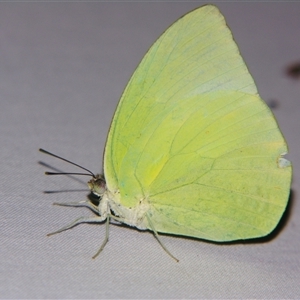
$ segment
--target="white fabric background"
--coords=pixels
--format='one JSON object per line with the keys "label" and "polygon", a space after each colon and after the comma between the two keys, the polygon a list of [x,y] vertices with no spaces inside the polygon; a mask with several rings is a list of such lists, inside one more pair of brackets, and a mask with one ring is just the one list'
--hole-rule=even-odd
{"label": "white fabric background", "polygon": [[[52,202],[82,200],[88,193],[85,183],[86,178],[48,177],[42,174],[48,169],[37,163],[43,161],[64,171],[77,171],[76,168],[36,151],[42,147],[97,172],[101,172],[102,154],[111,118],[121,93],[135,68],[147,50],[160,34],[180,16],[203,4],[199,1],[180,3],[74,3],[0,3],[0,116],[1,204],[0,297],[5,298],[300,298],[300,208],[298,199],[300,168],[299,152],[300,146],[299,124],[300,92],[300,81],[289,79],[283,70],[288,64],[300,59],[300,3],[216,3],[225,16],[259,89],[261,96],[267,101],[276,100],[278,105],[274,112],[290,147],[289,159],[293,161],[294,175],[290,205],[283,222],[272,239],[248,243],[236,243],[229,245],[219,245],[198,240],[162,235],[165,245],[181,261],[177,264],[165,253],[150,232],[140,232],[129,227],[110,226],[110,242],[96,260],[91,260],[104,238],[105,226],[85,224],[51,237],[46,237],[46,233],[53,231],[82,215],[93,215],[88,209],[52,206]],[[45,190],[58,193],[45,194]]]}

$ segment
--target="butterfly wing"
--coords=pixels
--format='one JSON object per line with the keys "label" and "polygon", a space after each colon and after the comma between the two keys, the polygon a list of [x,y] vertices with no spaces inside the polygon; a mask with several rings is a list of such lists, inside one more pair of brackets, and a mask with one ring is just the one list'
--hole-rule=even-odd
{"label": "butterfly wing", "polygon": [[150,206],[149,215],[157,231],[197,237],[217,241],[224,241],[249,238],[266,235],[276,226],[286,206],[291,179],[291,167],[288,161],[281,157],[288,149],[272,113],[259,97],[253,80],[242,58],[222,15],[216,7],[208,5],[195,10],[181,18],[165,31],[149,50],[134,73],[124,91],[114,116],[108,136],[104,157],[104,169],[108,190],[118,191],[121,205],[128,207],[135,207],[141,199],[147,199]]}

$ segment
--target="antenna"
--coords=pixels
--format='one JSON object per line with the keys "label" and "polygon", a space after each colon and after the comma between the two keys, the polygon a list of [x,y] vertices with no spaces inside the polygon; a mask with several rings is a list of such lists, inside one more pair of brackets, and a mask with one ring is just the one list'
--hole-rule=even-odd
{"label": "antenna", "polygon": [[76,166],[88,172],[90,174],[82,173],[64,173],[56,172],[45,172],[46,175],[80,175],[93,176],[91,177],[96,178],[96,176],[89,170],[75,163],[63,158],[48,151],[41,148],[38,150],[41,152],[49,155],[59,159]]}

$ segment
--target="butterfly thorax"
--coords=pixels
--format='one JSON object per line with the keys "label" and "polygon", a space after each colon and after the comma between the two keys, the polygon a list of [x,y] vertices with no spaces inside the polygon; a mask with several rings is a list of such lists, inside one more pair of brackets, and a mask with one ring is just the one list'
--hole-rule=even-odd
{"label": "butterfly thorax", "polygon": [[98,174],[87,183],[92,193],[101,198],[98,206],[99,214],[105,219],[108,215],[122,223],[135,227],[142,230],[145,230],[149,228],[148,222],[146,216],[147,211],[150,209],[150,205],[147,200],[143,198],[139,200],[136,206],[132,207],[127,207],[121,204],[121,196],[118,190],[113,192],[107,188],[105,179],[102,174]]}

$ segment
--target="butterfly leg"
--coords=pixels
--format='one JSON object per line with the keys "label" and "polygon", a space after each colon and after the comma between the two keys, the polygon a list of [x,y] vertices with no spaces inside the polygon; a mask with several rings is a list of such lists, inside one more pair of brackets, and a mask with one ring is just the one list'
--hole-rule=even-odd
{"label": "butterfly leg", "polygon": [[146,215],[146,216],[152,231],[153,231],[155,237],[161,246],[165,251],[168,255],[169,255],[177,262],[179,262],[179,260],[171,254],[167,248],[165,246],[160,239],[160,238],[157,232],[154,227],[150,217],[147,212]]}
{"label": "butterfly leg", "polygon": [[103,241],[101,246],[97,252],[92,258],[95,259],[102,251],[107,243],[109,239],[109,229],[110,215],[108,215],[106,221],[106,233],[104,241]]}
{"label": "butterfly leg", "polygon": [[123,220],[123,219],[110,214],[107,214],[106,225],[106,235],[104,240],[100,248],[97,252],[92,258],[95,259],[102,251],[107,243],[109,239],[109,228],[110,218],[111,218],[117,221],[122,222]]}
{"label": "butterfly leg", "polygon": [[106,216],[98,216],[96,217],[81,217],[75,220],[71,223],[54,232],[47,234],[47,236],[50,236],[61,232],[72,228],[77,225],[83,223],[101,223],[108,217]]}
{"label": "butterfly leg", "polygon": [[107,215],[106,224],[106,235],[104,240],[100,248],[97,252],[92,258],[95,259],[102,251],[107,243],[109,239],[109,228],[110,218],[111,218],[117,221],[122,223],[123,222],[123,218],[118,217],[108,213]]}
{"label": "butterfly leg", "polygon": [[91,209],[91,210],[97,214],[99,214],[99,212],[98,207],[94,205],[94,204],[89,201],[83,200],[85,201],[75,202],[58,203],[56,202],[52,204],[54,205],[63,206],[80,207],[87,207]]}

